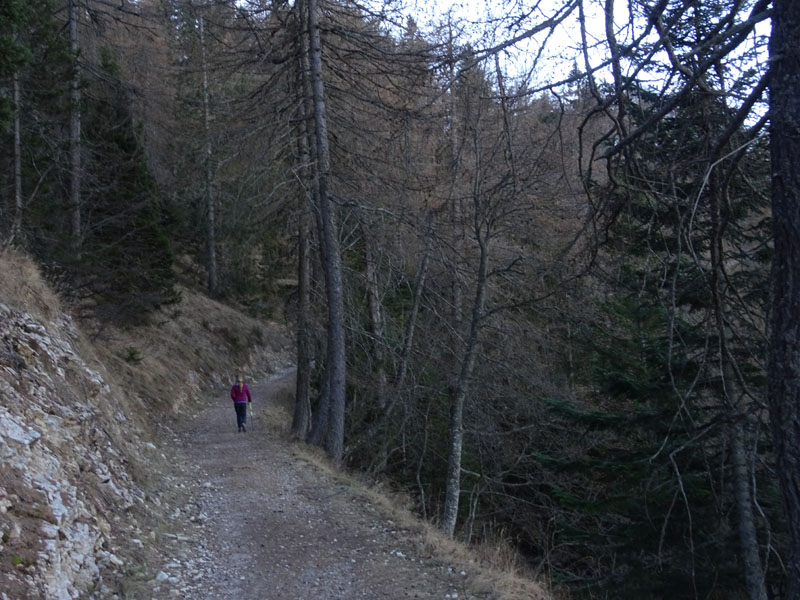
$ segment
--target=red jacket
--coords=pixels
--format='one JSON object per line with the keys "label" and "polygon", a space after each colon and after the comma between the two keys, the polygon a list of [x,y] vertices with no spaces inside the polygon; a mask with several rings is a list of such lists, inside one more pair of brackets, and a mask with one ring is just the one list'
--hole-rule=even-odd
{"label": "red jacket", "polygon": [[232,400],[237,403],[251,402],[251,395],[248,386],[244,383],[239,384],[234,384],[231,390],[230,395]]}

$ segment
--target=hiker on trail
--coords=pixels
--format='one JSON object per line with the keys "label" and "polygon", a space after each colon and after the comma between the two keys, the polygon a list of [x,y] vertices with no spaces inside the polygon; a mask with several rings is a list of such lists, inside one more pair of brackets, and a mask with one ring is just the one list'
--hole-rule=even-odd
{"label": "hiker on trail", "polygon": [[235,407],[237,424],[239,432],[246,432],[246,428],[247,406],[252,400],[249,388],[244,382],[241,376],[237,376],[234,384],[231,389],[230,395]]}

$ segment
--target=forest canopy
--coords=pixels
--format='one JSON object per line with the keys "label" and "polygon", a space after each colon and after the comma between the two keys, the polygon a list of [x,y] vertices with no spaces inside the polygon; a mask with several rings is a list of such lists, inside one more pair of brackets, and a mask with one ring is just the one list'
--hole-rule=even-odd
{"label": "forest canopy", "polygon": [[470,14],[418,4],[316,0],[277,1],[181,0],[10,0],[0,5],[0,240],[33,254],[81,317],[99,327],[112,320],[133,327],[180,298],[180,286],[195,285],[264,319],[285,319],[296,331],[298,377],[292,433],[324,448],[332,459],[410,495],[419,514],[465,542],[511,544],[526,570],[574,598],[800,598],[800,454],[798,360],[800,298],[797,145],[800,117],[800,8],[789,0],[531,1]]}

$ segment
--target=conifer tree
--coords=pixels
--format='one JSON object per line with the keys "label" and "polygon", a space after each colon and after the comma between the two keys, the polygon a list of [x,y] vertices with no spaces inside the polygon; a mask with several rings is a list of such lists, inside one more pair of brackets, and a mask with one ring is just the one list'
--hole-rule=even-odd
{"label": "conifer tree", "polygon": [[37,248],[32,243],[37,225],[34,215],[43,206],[51,214],[61,214],[64,199],[58,195],[60,172],[53,158],[62,150],[60,125],[65,109],[63,98],[67,73],[71,63],[65,39],[60,34],[55,4],[49,0],[37,0],[29,2],[8,2],[0,8],[4,13],[0,21],[0,44],[6,46],[0,57],[0,131],[5,152],[0,152],[0,164],[3,175],[4,203],[0,210],[9,217],[2,219],[2,236],[24,247]]}
{"label": "conifer tree", "polygon": [[[753,504],[775,524],[779,511],[776,494],[761,465],[767,448],[757,446],[757,431],[765,426],[761,398],[764,394],[764,326],[767,252],[758,252],[768,244],[766,195],[752,192],[765,187],[768,171],[764,140],[743,129],[730,142],[737,150],[716,164],[719,174],[711,177],[694,157],[707,155],[727,117],[724,103],[698,90],[697,95],[640,140],[635,161],[626,161],[614,175],[613,201],[623,206],[610,230],[609,244],[600,259],[606,273],[618,274],[606,283],[616,298],[603,318],[585,333],[591,351],[586,357],[600,410],[585,409],[571,414],[594,433],[582,443],[581,467],[570,468],[584,483],[588,502],[571,493],[562,495],[563,506],[570,506],[574,519],[563,523],[564,536],[571,540],[581,539],[598,558],[613,554],[617,572],[608,565],[598,568],[598,585],[612,585],[632,598],[652,595],[683,596],[692,592],[732,594],[746,586],[752,598],[765,598],[761,548],[771,523],[752,519]],[[642,88],[636,100],[624,108],[633,125],[646,121],[660,100]],[[741,563],[730,560],[730,545],[737,544]],[[741,569],[752,549],[756,561]],[[659,562],[662,578],[652,574],[654,564]]]}
{"label": "conifer tree", "polygon": [[152,309],[176,299],[172,251],[166,232],[159,191],[155,181],[150,173],[140,136],[140,128],[134,123],[129,106],[130,101],[122,86],[116,61],[108,50],[103,50],[101,61],[104,76],[91,87],[85,110],[84,130],[89,178],[85,196],[85,235],[81,255],[74,267],[77,279],[91,297],[99,315],[127,322],[140,323]]}

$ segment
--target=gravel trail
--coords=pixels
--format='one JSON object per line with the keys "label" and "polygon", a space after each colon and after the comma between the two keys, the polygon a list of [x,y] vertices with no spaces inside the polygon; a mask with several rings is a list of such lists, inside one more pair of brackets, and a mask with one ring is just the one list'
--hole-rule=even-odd
{"label": "gravel trail", "polygon": [[183,424],[176,434],[176,471],[171,483],[177,491],[170,532],[162,535],[165,546],[162,553],[170,558],[154,580],[153,597],[193,600],[398,600],[412,598],[440,600],[478,598],[467,591],[468,577],[424,555],[412,532],[401,530],[357,490],[326,475],[319,468],[296,457],[282,432],[287,424],[265,423],[265,405],[274,401],[277,392],[291,384],[294,374],[286,371],[261,384],[252,384],[255,415],[246,433],[237,433],[234,412],[225,390],[221,390],[207,408]]}

